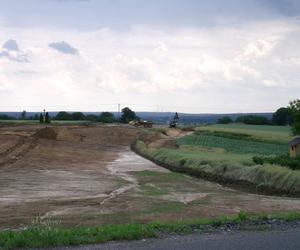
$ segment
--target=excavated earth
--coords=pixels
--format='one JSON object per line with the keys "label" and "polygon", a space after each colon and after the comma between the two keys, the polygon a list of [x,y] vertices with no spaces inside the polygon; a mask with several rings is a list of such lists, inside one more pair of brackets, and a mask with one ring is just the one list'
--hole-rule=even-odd
{"label": "excavated earth", "polygon": [[[11,228],[24,228],[37,218],[47,221],[59,222],[66,226],[85,225],[98,225],[108,223],[148,222],[155,220],[167,220],[190,219],[202,217],[214,217],[222,215],[233,215],[242,210],[250,213],[300,210],[300,199],[251,194],[224,187],[215,183],[193,178],[185,175],[171,172],[137,155],[130,150],[130,145],[139,133],[139,129],[126,126],[52,126],[46,127],[33,125],[24,126],[0,126],[0,230]],[[168,131],[164,138],[152,146],[174,146],[174,138],[181,135],[174,131]]]}

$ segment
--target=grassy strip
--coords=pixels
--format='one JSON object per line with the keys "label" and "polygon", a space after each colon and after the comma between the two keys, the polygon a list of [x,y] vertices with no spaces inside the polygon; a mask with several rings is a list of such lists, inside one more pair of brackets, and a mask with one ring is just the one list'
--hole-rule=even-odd
{"label": "grassy strip", "polygon": [[[215,153],[215,159],[211,159],[210,154],[206,153],[186,151],[178,149],[168,149],[164,148],[158,149],[149,149],[142,141],[138,140],[132,147],[136,152],[160,165],[173,171],[179,172],[217,182],[224,184],[228,184],[255,192],[271,194],[282,194],[300,197],[300,171],[294,170],[279,166],[267,164],[261,165],[250,165],[246,162],[234,160],[229,159],[219,159]],[[220,154],[222,158],[224,154]]]}
{"label": "grassy strip", "polygon": [[238,224],[255,221],[260,222],[272,220],[277,219],[275,220],[289,221],[300,220],[300,212],[293,212],[270,215],[261,215],[249,216],[244,212],[240,212],[236,217],[223,217],[216,219],[202,219],[191,221],[182,221],[166,223],[159,222],[155,222],[147,224],[141,224],[135,223],[120,225],[107,225],[96,227],[86,227],[64,228],[60,226],[42,223],[35,223],[27,229],[20,231],[8,231],[0,232],[0,245],[1,249],[7,250],[19,248],[35,248],[63,246],[71,246],[83,244],[97,244],[117,240],[136,240],[144,238],[153,238],[157,237],[163,233],[177,233],[184,234],[203,229],[207,226],[210,225],[218,227],[227,224]]}

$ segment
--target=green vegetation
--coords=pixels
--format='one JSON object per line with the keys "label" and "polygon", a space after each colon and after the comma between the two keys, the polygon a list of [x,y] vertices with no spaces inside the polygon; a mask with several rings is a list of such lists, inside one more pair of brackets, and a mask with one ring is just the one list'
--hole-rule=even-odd
{"label": "green vegetation", "polygon": [[293,122],[292,125],[292,130],[294,135],[300,135],[300,99],[298,99],[291,102],[289,107],[291,111],[292,115]]}
{"label": "green vegetation", "polygon": [[197,128],[194,134],[177,139],[178,148],[148,148],[143,141],[142,135],[133,148],[142,155],[171,170],[184,173],[222,183],[238,185],[254,191],[261,191],[275,194],[277,193],[295,196],[300,196],[300,171],[297,170],[296,163],[279,157],[287,154],[288,150],[287,142],[291,139],[289,127],[230,124],[226,125],[221,125],[205,126]]}
{"label": "green vegetation", "polygon": [[275,193],[282,193],[299,196],[300,194],[300,171],[294,171],[280,166],[267,164],[261,165],[255,165],[251,159],[251,155],[227,153],[226,152],[202,151],[181,149],[168,149],[164,148],[158,149],[148,149],[146,145],[141,141],[137,141],[134,149],[142,155],[171,170],[180,172],[223,183],[238,183],[256,191],[265,191]]}
{"label": "green vegetation", "polygon": [[105,123],[113,123],[115,120],[115,118],[113,114],[109,112],[102,112],[99,117],[99,121]]}
{"label": "green vegetation", "polygon": [[0,115],[0,120],[5,120],[3,121],[10,120],[16,120],[16,118],[11,116],[5,115]]}
{"label": "green vegetation", "polygon": [[102,112],[99,116],[92,114],[85,115],[81,112],[67,113],[69,112],[61,111],[54,117],[53,116],[53,120],[58,121],[85,121],[94,122],[113,123],[115,120],[115,118],[113,114],[109,112]]}
{"label": "green vegetation", "polygon": [[285,167],[289,167],[291,169],[296,170],[300,170],[300,158],[290,158],[288,154],[284,155],[282,155],[271,157],[261,157],[257,156],[253,157],[253,159],[254,163],[263,165],[265,163],[280,165]]}
{"label": "green vegetation", "polygon": [[218,119],[217,123],[222,124],[228,124],[234,122],[232,120],[229,116],[225,116],[223,117]]}
{"label": "green vegetation", "polygon": [[254,154],[271,155],[282,154],[286,153],[288,149],[287,145],[280,144],[276,144],[261,142],[247,140],[239,139],[235,139],[227,138],[219,136],[203,135],[189,135],[191,136],[186,136],[182,138],[178,139],[177,144],[180,145],[194,145],[208,147],[215,147],[222,148],[229,152],[247,154]]}
{"label": "green vegetation", "polygon": [[236,121],[237,123],[241,123],[255,125],[270,125],[271,123],[271,121],[266,118],[267,117],[256,115],[245,115],[237,118]]}
{"label": "green vegetation", "polygon": [[290,108],[281,107],[273,114],[272,119],[272,123],[276,125],[282,126],[286,125],[290,125],[292,122],[292,113]]}
{"label": "green vegetation", "polygon": [[217,124],[215,125],[198,127],[195,131],[202,132],[221,132],[235,134],[242,134],[248,136],[252,140],[262,141],[266,142],[286,144],[293,138],[291,132],[290,126],[280,126],[260,125],[256,125],[234,124],[229,124],[225,125]]}
{"label": "green vegetation", "polygon": [[130,121],[139,120],[139,118],[134,111],[133,112],[130,108],[126,107],[122,109],[122,114],[120,120],[120,122],[125,123],[129,123]]}
{"label": "green vegetation", "polygon": [[261,222],[259,223],[267,222],[271,220],[292,221],[300,219],[300,213],[296,212],[268,215],[263,214],[259,215],[249,215],[242,211],[238,215],[229,217],[222,217],[214,219],[201,219],[190,221],[181,221],[168,223],[166,222],[155,222],[147,224],[142,224],[134,223],[119,225],[107,225],[96,227],[85,227],[63,228],[59,224],[51,223],[51,221],[45,221],[38,220],[32,224],[29,228],[19,231],[15,231],[9,230],[0,232],[0,245],[1,249],[7,250],[19,248],[39,248],[63,246],[71,246],[83,244],[93,244],[102,243],[110,241],[123,240],[136,240],[144,238],[153,238],[158,237],[163,233],[189,234],[195,230],[205,230],[206,226],[211,225],[217,227],[228,224],[241,224],[249,222]]}

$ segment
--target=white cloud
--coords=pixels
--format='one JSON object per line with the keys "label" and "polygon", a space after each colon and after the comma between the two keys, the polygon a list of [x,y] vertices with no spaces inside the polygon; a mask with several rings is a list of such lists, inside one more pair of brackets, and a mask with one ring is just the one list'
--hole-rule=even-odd
{"label": "white cloud", "polygon": [[[269,22],[254,23],[234,28],[223,27],[163,30],[158,30],[147,27],[137,27],[127,31],[118,32],[108,29],[81,32],[69,30],[59,31],[4,28],[0,34],[0,38],[4,38],[6,33],[22,43],[23,50],[13,51],[4,48],[1,53],[8,53],[0,59],[0,96],[5,89],[12,88],[17,99],[24,93],[31,93],[17,100],[39,106],[42,101],[49,105],[57,103],[89,103],[92,98],[104,103],[117,102],[138,102],[152,104],[184,106],[203,106],[202,113],[211,108],[215,112],[253,111],[260,110],[262,106],[269,110],[275,107],[269,105],[270,88],[286,87],[286,95],[281,97],[282,104],[293,98],[295,88],[299,88],[299,75],[298,71],[300,56],[297,52],[290,56],[291,47],[282,48],[282,44],[300,39],[298,23],[280,22],[275,23]],[[57,48],[62,54],[47,45],[56,40],[65,40],[64,45],[75,50]],[[250,94],[263,99],[251,105],[246,101]],[[44,98],[36,100],[32,99],[32,92]],[[21,64],[17,61],[27,61],[31,63]]]}

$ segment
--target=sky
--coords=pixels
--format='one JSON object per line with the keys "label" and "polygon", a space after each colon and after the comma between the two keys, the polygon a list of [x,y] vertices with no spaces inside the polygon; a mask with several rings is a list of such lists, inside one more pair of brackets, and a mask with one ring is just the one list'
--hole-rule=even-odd
{"label": "sky", "polygon": [[273,112],[279,107],[288,105],[289,101],[300,97],[300,0],[115,0],[0,0],[0,111],[39,111],[45,108],[50,111],[116,111],[120,102],[121,107],[128,106],[137,111],[165,111],[195,113]]}

